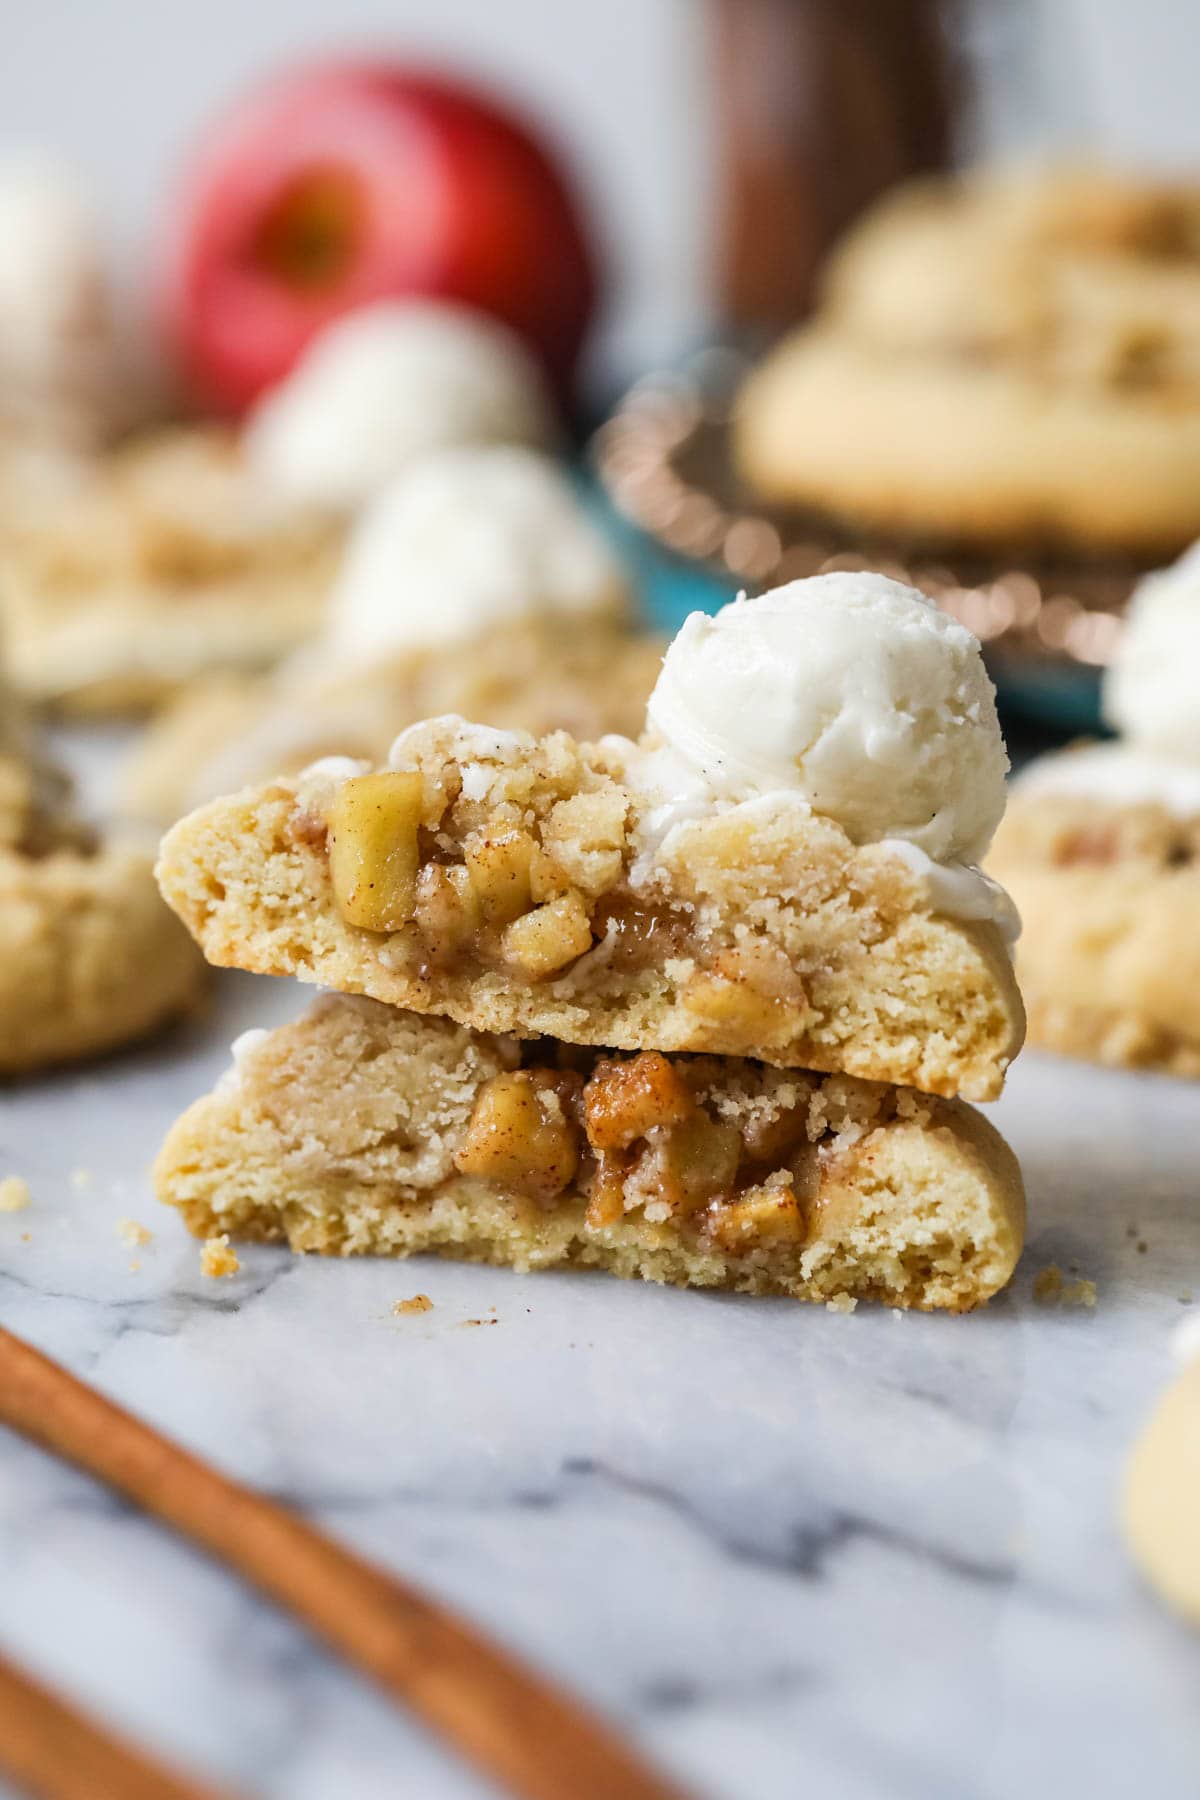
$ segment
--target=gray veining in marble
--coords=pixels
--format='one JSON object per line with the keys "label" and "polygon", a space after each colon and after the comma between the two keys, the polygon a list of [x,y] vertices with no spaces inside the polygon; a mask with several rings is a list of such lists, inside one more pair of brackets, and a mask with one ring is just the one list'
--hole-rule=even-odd
{"label": "gray veining in marble", "polygon": [[[224,977],[213,1016],[142,1052],[0,1095],[0,1171],[29,1179],[33,1207],[0,1219],[0,1318],[159,1426],[451,1601],[585,1695],[701,1794],[729,1800],[1009,1800],[1080,1794],[1190,1800],[1200,1788],[1200,1641],[1158,1608],[1129,1567],[1113,1522],[1121,1456],[1169,1370],[1168,1335],[1200,1284],[1200,1087],[1022,1057],[995,1116],[1023,1158],[1032,1202],[1029,1248],[1011,1291],[983,1313],[957,1321],[669,1292],[594,1276],[526,1277],[444,1263],[327,1262],[250,1249],[232,1282],[202,1280],[195,1245],[150,1196],[144,1172],[169,1121],[219,1073],[236,1031],[289,1016],[301,998],[287,985]],[[258,1795],[298,1800],[466,1800],[489,1789],[231,1578],[80,1477],[0,1433],[0,1645],[169,1756]],[[1051,1260],[1098,1281],[1096,1312],[1035,1307],[1032,1276]],[[130,1251],[115,1230],[123,1216],[152,1228],[152,1244]],[[434,1311],[396,1319],[391,1303],[422,1290]]]}

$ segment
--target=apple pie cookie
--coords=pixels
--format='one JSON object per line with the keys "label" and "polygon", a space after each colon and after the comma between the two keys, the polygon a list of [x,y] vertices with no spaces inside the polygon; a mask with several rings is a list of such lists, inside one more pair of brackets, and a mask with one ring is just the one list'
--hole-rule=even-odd
{"label": "apple pie cookie", "polygon": [[816,1300],[871,1299],[895,1306],[965,1311],[983,1302],[1008,1280],[1021,1248],[1024,1207],[1017,1162],[994,1130],[965,1104],[851,1078],[774,1069],[744,1059],[582,1051],[545,1038],[527,1044],[354,998],[323,995],[297,1023],[241,1041],[234,1070],[175,1125],[156,1161],[158,1197],[179,1208],[192,1233],[288,1242],[297,1251],[405,1255],[425,1251],[528,1269],[588,1265],[659,1282]]}
{"label": "apple pie cookie", "polygon": [[12,679],[29,698],[82,712],[136,711],[161,700],[199,674],[222,668],[265,668],[312,635],[320,620],[342,533],[326,514],[270,507],[251,483],[235,440],[217,431],[181,428],[147,435],[101,458],[63,468],[58,482],[43,480],[35,491],[23,476],[19,504],[0,501],[0,594]]}
{"label": "apple pie cookie", "polygon": [[1108,720],[1123,734],[1116,742],[1075,748],[1037,760],[1019,778],[988,864],[1012,891],[1025,923],[1017,963],[1034,1041],[1064,1054],[1200,1078],[1200,563],[1195,549],[1171,569],[1146,577],[1134,594],[1117,658],[1105,679],[1103,698]]}
{"label": "apple pie cookie", "polygon": [[762,496],[895,541],[948,545],[997,554],[1037,549],[1144,561],[1179,551],[1200,526],[1200,188],[1089,169],[989,171],[919,183],[888,196],[852,232],[832,260],[821,311],[771,351],[745,384],[734,422],[734,451],[743,476]]}
{"label": "apple pie cookie", "polygon": [[[1000,890],[960,864],[936,863],[928,852],[985,842],[1003,803],[1003,753],[976,643],[911,591],[875,578],[829,576],[728,608],[713,621],[695,616],[670,650],[648,712],[657,729],[637,744],[615,736],[582,746],[562,732],[540,740],[441,717],[402,732],[384,769],[333,761],[199,808],[165,837],[158,872],[164,894],[213,962],[301,979],[486,1030],[620,1048],[741,1056],[983,1099],[995,1096],[1023,1034],[1023,1015],[1003,936]],[[738,746],[726,708],[750,731],[771,725],[772,681],[790,704],[805,681],[828,691],[775,725],[785,734],[808,731],[810,703],[819,736],[763,789],[723,799],[693,745],[677,701],[704,708],[722,770],[733,772]],[[907,711],[888,711],[887,681],[905,684]],[[754,688],[757,718],[737,699],[740,681]],[[721,673],[719,696],[708,691],[709,660]],[[944,679],[959,709],[940,706]]]}
{"label": "apple pie cookie", "polygon": [[1112,1064],[1155,1068],[1183,1076],[1200,1077],[1200,776],[1193,809],[1178,813],[1154,799],[1131,802],[1071,790],[1071,780],[1117,772],[1111,751],[1099,748],[1065,754],[1061,774],[1066,792],[1051,784],[1051,771],[1042,769],[1024,791],[1019,783],[988,865],[1012,893],[1024,921],[1017,968],[1028,1013],[1031,1040],[1060,1053]]}
{"label": "apple pie cookie", "polygon": [[65,780],[14,738],[0,694],[0,1078],[99,1053],[142,1036],[197,1001],[205,980],[204,964],[186,934],[163,905],[154,885],[151,857],[137,850],[102,843],[70,813]]}

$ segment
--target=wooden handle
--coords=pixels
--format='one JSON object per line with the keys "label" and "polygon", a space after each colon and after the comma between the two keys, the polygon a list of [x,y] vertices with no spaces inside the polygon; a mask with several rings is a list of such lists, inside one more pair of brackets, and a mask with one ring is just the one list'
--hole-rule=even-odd
{"label": "wooden handle", "polygon": [[336,1544],[286,1509],[241,1486],[140,1422],[0,1327],[0,1421],[119,1490],[233,1568],[416,1712],[495,1780],[526,1800],[685,1800],[682,1791],[637,1760],[613,1733],[551,1684],[420,1592]]}
{"label": "wooden handle", "polygon": [[220,1800],[217,1790],[196,1784],[176,1775],[107,1732],[0,1657],[0,1768],[39,1800]]}

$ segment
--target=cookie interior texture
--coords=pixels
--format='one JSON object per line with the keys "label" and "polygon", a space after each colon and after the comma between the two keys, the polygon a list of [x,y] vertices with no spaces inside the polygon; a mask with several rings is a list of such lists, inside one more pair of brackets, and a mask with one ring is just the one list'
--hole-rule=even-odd
{"label": "cookie interior texture", "polygon": [[432,1252],[526,1269],[588,1265],[660,1282],[813,1300],[872,1299],[896,1306],[964,1311],[986,1300],[1009,1278],[1021,1249],[1024,1208],[1019,1168],[1000,1136],[968,1106],[888,1086],[713,1057],[607,1056],[541,1040],[524,1044],[355,998],[323,995],[300,1021],[272,1032],[247,1050],[213,1094],[197,1102],[172,1129],[155,1166],[156,1189],[197,1235],[225,1232],[327,1254]]}
{"label": "cookie interior texture", "polygon": [[1200,819],[1181,818],[1156,805],[1116,805],[1084,795],[1023,794],[1017,789],[989,856],[989,869],[1010,891],[1024,920],[1016,967],[1028,1010],[1030,1041],[1057,1052],[1113,1065],[1153,1068],[1188,1077],[1200,1076],[1200,842]]}
{"label": "cookie interior texture", "polygon": [[456,761],[449,729],[420,755],[420,771],[396,788],[404,818],[377,817],[378,892],[386,890],[391,857],[411,855],[415,907],[398,929],[372,928],[345,919],[330,872],[339,834],[329,829],[337,798],[287,779],[213,803],[180,822],[165,838],[158,868],[162,891],[214,963],[299,978],[489,1030],[554,1036],[570,1042],[752,1056],[774,1064],[842,1072],[975,1099],[994,1098],[1023,1037],[1024,1017],[1009,958],[996,928],[934,915],[917,876],[880,846],[856,847],[837,824],[789,807],[770,814],[749,806],[705,816],[672,833],[649,879],[634,883],[643,797],[622,783],[622,759],[632,747],[579,746],[560,734],[479,764]]}

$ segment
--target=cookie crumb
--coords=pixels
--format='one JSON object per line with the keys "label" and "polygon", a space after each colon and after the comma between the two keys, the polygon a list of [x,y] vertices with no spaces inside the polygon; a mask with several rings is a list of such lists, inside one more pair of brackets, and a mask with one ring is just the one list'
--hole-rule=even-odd
{"label": "cookie crumb", "polygon": [[463,1328],[496,1325],[500,1322],[497,1317],[483,1317],[481,1318],[468,1318],[460,1322]]}
{"label": "cookie crumb", "polygon": [[116,1234],[127,1247],[132,1249],[143,1247],[152,1241],[152,1232],[132,1218],[124,1217],[117,1221],[115,1229]]}
{"label": "cookie crumb", "polygon": [[14,1213],[27,1209],[31,1204],[31,1193],[27,1182],[21,1177],[13,1175],[0,1179],[0,1213]]}
{"label": "cookie crumb", "polygon": [[240,1263],[235,1251],[231,1248],[228,1233],[207,1237],[202,1245],[200,1261],[201,1274],[206,1277],[216,1279],[234,1275],[240,1269]]}
{"label": "cookie crumb", "polygon": [[1095,1309],[1097,1302],[1097,1283],[1085,1276],[1065,1283],[1062,1270],[1055,1264],[1051,1264],[1040,1271],[1034,1279],[1032,1293],[1035,1303],[1044,1306],[1061,1305],[1068,1308],[1080,1308]]}
{"label": "cookie crumb", "polygon": [[857,1298],[845,1292],[835,1295],[825,1302],[826,1310],[836,1313],[845,1314],[851,1313],[857,1308]]}
{"label": "cookie crumb", "polygon": [[1136,1244],[1136,1251],[1140,1254],[1145,1254],[1148,1250],[1148,1245],[1147,1241],[1143,1239],[1139,1239]]}
{"label": "cookie crumb", "polygon": [[91,1187],[94,1178],[91,1169],[84,1167],[79,1167],[72,1170],[69,1177],[71,1187],[78,1192]]}
{"label": "cookie crumb", "polygon": [[141,1265],[140,1260],[134,1259],[129,1262],[128,1269],[130,1273],[140,1273]]}
{"label": "cookie crumb", "polygon": [[433,1309],[433,1303],[430,1297],[423,1293],[418,1293],[409,1298],[397,1301],[393,1304],[392,1311],[395,1316],[401,1316],[424,1313]]}

